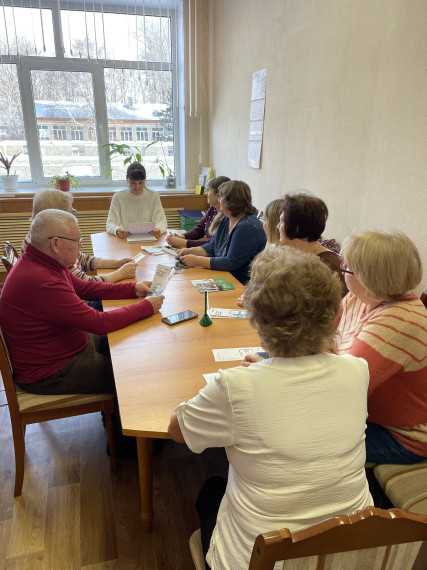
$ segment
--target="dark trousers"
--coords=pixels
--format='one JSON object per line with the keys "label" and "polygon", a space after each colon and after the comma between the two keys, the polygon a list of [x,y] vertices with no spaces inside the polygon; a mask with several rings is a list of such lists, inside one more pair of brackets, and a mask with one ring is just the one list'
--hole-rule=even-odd
{"label": "dark trousers", "polygon": [[74,356],[62,369],[46,378],[30,384],[17,384],[24,390],[31,393],[47,395],[52,394],[76,394],[109,392],[115,394],[115,386],[107,336],[88,333],[88,345],[79,353]]}
{"label": "dark trousers", "polygon": [[[208,551],[212,534],[215,527],[218,511],[227,486],[227,481],[224,477],[215,476],[207,479],[203,485],[196,502],[196,509],[200,520],[201,538],[203,553],[205,558]],[[209,570],[211,569],[205,561],[206,569]]]}

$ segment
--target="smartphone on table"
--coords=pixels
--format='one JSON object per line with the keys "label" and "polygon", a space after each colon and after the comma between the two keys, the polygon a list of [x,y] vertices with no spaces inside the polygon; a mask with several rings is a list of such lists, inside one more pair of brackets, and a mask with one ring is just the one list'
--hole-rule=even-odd
{"label": "smartphone on table", "polygon": [[199,315],[193,311],[187,310],[185,311],[168,316],[161,319],[164,323],[170,326],[184,322],[195,318]]}

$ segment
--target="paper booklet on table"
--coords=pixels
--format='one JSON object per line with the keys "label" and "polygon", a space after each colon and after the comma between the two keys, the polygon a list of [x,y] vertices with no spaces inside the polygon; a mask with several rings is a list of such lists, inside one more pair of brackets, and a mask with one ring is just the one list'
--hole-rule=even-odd
{"label": "paper booklet on table", "polygon": [[158,264],[152,282],[151,288],[153,292],[148,296],[158,296],[163,294],[169,282],[175,271],[174,268],[166,265]]}
{"label": "paper booklet on table", "polygon": [[128,243],[142,242],[151,241],[156,241],[156,237],[149,233],[155,228],[154,222],[140,222],[138,223],[129,223],[127,229],[131,234],[127,239]]}

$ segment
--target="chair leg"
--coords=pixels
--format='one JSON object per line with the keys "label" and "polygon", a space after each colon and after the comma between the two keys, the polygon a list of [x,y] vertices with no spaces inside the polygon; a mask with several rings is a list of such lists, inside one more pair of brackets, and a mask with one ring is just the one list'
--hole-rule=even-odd
{"label": "chair leg", "polygon": [[24,476],[25,441],[24,437],[25,433],[25,426],[12,426],[12,430],[14,443],[16,474],[15,472],[15,480],[14,497],[21,496]]}
{"label": "chair leg", "polygon": [[104,425],[105,425],[107,433],[109,447],[110,457],[110,463],[111,469],[115,474],[118,470],[117,466],[117,462],[115,446],[114,427],[113,428],[112,413],[106,413],[102,412],[103,418],[105,421]]}

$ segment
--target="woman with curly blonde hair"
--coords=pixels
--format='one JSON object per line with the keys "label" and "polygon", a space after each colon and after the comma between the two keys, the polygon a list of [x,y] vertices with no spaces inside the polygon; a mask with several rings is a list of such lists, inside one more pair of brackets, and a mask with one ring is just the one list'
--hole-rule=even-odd
{"label": "woman with curly blonde hair", "polygon": [[324,351],[334,333],[341,297],[341,282],[319,258],[288,247],[266,249],[254,260],[245,300],[249,321],[258,332],[262,346],[271,356],[246,368],[241,366],[224,370],[192,399],[179,405],[170,419],[169,434],[173,440],[186,443],[192,451],[199,453],[209,447],[225,447],[230,464],[224,497],[217,478],[207,481],[199,496],[197,506],[201,522],[202,542],[209,566],[214,570],[248,567],[253,543],[257,534],[284,527],[295,530],[335,515],[352,512],[372,504],[364,470],[365,458],[364,432],[366,428],[368,372],[366,362],[359,358],[338,356]]}

